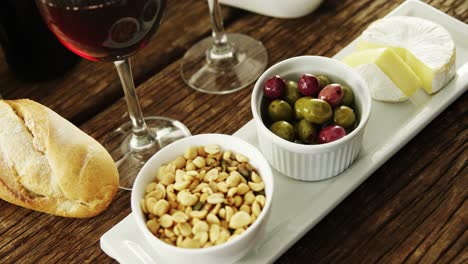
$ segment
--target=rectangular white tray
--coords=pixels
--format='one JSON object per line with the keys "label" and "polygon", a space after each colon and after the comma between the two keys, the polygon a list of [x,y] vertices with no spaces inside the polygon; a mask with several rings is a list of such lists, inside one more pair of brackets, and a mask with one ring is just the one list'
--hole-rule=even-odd
{"label": "rectangular white tray", "polygon": [[[274,171],[275,183],[275,197],[272,204],[271,213],[266,222],[266,230],[255,246],[241,261],[241,263],[271,263],[280,256],[302,236],[306,233],[334,208],[358,186],[448,106],[468,89],[468,25],[457,20],[421,2],[414,0],[407,0],[387,16],[402,15],[416,16],[431,20],[444,26],[452,35],[456,44],[457,52],[456,65],[457,73],[453,80],[443,89],[434,95],[429,96],[422,92],[415,95],[408,101],[395,104],[373,101],[372,112],[364,137],[362,150],[353,165],[340,175],[329,180],[317,182],[304,182],[291,179]],[[160,262],[154,253],[143,240],[136,228],[131,215],[129,215],[101,237],[101,247],[104,252],[121,263],[153,263]],[[250,121],[234,134],[258,147],[254,123]],[[354,50],[355,40],[333,57],[339,59]]]}

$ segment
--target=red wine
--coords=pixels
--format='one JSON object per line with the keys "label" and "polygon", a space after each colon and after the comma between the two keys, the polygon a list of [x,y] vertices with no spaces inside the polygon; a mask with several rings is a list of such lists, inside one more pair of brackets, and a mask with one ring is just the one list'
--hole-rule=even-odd
{"label": "red wine", "polygon": [[94,61],[112,61],[125,59],[146,45],[149,39],[154,33],[159,25],[165,5],[165,0],[35,0],[49,28],[65,46],[75,53],[87,59]]}

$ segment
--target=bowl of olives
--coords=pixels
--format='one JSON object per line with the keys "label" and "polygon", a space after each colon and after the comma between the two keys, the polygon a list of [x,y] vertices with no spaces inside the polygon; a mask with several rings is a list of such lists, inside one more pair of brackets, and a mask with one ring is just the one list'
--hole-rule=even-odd
{"label": "bowl of olives", "polygon": [[365,128],[369,119],[371,108],[371,97],[365,82],[355,70],[335,59],[317,56],[300,56],[281,61],[265,71],[256,82],[251,99],[252,111],[256,125],[258,139],[260,148],[268,161],[275,169],[289,177],[300,180],[313,181],[326,179],[338,175],[351,165],[359,153]]}

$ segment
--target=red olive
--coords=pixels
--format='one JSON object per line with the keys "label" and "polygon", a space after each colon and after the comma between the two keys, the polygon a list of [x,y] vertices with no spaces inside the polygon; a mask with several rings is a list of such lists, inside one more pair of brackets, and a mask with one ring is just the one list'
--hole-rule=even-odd
{"label": "red olive", "polygon": [[320,84],[319,79],[315,76],[311,74],[303,74],[299,80],[298,83],[298,89],[301,94],[305,96],[311,96],[316,97],[320,90]]}
{"label": "red olive", "polygon": [[322,129],[319,133],[317,140],[318,143],[321,144],[332,142],[337,140],[345,136],[346,132],[344,128],[340,126],[336,125],[331,125]]}
{"label": "red olive", "polygon": [[318,98],[326,101],[333,107],[335,107],[341,104],[343,100],[344,94],[343,87],[339,84],[330,84],[323,88],[318,95]]}
{"label": "red olive", "polygon": [[264,89],[264,93],[267,98],[274,100],[274,99],[278,99],[282,97],[284,93],[286,88],[286,83],[280,76],[276,75],[271,77],[265,82]]}

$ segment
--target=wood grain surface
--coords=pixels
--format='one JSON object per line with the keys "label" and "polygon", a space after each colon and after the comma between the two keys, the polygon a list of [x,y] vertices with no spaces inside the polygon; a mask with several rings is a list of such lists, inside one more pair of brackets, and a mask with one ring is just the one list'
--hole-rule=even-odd
{"label": "wood grain surface", "polygon": [[[435,119],[282,256],[278,259],[277,263],[468,263],[468,171],[467,166],[468,148],[468,95],[464,94]],[[206,1],[197,0],[168,1],[168,8],[160,30],[148,46],[132,58],[134,75],[144,115],[162,115],[180,120],[195,134],[210,132],[232,134],[252,118],[250,110],[250,95],[252,86],[233,94],[220,96],[197,93],[184,84],[179,73],[179,62],[186,49],[211,33]],[[0,200],[0,263],[115,263],[99,247],[99,237],[130,213],[130,192],[119,191],[109,209],[97,217],[86,219],[70,219],[53,216],[21,208]],[[313,55],[332,56],[360,34],[372,21],[384,16],[403,1],[399,0],[325,0],[321,7],[310,15],[296,19],[277,19],[227,7],[223,8],[226,31],[247,34],[263,42],[269,53],[269,65],[293,56],[309,54]],[[28,97],[49,106],[101,142],[109,131],[128,120],[126,109],[117,75],[111,63],[94,63],[83,60],[63,77],[49,82],[27,83],[14,79],[4,62],[0,59],[0,93],[7,99]],[[464,22],[468,23],[468,2],[464,0],[432,0],[425,2]]]}

